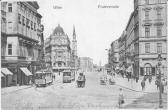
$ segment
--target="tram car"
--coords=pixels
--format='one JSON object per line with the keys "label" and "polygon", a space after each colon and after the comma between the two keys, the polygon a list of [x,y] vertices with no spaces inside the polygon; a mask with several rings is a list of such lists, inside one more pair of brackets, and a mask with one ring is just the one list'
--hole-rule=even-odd
{"label": "tram car", "polygon": [[71,83],[72,79],[72,75],[71,77],[72,74],[70,70],[65,70],[63,73],[63,83]]}
{"label": "tram car", "polygon": [[39,70],[41,71],[37,71],[34,75],[35,79],[35,83],[36,87],[42,87],[40,86],[45,87],[48,85],[52,84],[53,80],[52,77],[53,75],[51,71],[47,70]]}

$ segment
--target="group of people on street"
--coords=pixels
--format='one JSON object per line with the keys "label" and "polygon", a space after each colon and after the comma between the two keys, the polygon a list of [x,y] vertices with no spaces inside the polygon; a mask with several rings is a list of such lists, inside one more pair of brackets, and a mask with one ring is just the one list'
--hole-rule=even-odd
{"label": "group of people on street", "polygon": [[164,92],[164,88],[167,86],[167,82],[165,78],[161,79],[161,80],[160,82],[160,77],[158,75],[156,78],[155,85],[157,86],[157,90],[160,89],[163,94]]}
{"label": "group of people on street", "polygon": [[152,75],[147,75],[149,76],[145,75],[142,80],[141,83],[142,90],[146,89],[145,88],[145,83],[148,78],[149,84],[151,84],[152,80]]}
{"label": "group of people on street", "polygon": [[[156,76],[155,85],[157,86],[157,90],[160,89],[163,94],[164,92],[164,87],[167,86],[167,82],[165,78],[161,79],[161,80],[160,82],[160,77],[158,76]],[[145,83],[148,78],[148,80],[150,85],[152,81],[152,75],[147,76],[146,74],[141,82],[141,86],[143,91],[145,88]]]}

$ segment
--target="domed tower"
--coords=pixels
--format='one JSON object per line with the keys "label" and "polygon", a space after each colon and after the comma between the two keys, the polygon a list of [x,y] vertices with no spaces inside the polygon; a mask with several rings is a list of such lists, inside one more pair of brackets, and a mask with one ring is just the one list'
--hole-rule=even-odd
{"label": "domed tower", "polygon": [[54,29],[53,34],[54,35],[64,35],[65,34],[63,29],[60,25],[59,23],[58,26]]}

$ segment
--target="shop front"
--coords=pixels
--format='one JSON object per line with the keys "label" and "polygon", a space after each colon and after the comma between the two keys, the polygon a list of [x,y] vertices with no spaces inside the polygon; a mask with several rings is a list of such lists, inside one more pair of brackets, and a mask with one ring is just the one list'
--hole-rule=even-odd
{"label": "shop front", "polygon": [[13,73],[7,68],[1,68],[1,80],[2,78],[1,83],[2,83],[4,87],[8,87],[12,85],[13,77]]}

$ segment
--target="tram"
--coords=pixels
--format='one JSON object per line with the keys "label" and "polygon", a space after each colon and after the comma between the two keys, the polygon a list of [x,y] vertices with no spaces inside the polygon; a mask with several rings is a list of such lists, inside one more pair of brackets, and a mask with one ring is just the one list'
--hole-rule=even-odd
{"label": "tram", "polygon": [[45,87],[48,85],[52,84],[53,80],[52,77],[53,75],[51,71],[47,70],[39,70],[41,71],[37,71],[34,75],[36,88],[37,87],[42,87],[40,86]]}
{"label": "tram", "polygon": [[72,75],[71,71],[67,70],[66,69],[63,73],[63,83],[71,83],[72,79]]}

